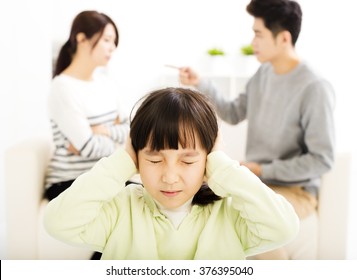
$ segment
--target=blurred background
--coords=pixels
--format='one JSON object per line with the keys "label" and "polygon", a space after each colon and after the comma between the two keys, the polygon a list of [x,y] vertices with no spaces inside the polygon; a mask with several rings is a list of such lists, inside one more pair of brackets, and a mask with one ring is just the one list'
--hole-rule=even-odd
{"label": "blurred background", "polygon": [[[106,13],[116,22],[120,33],[119,46],[107,70],[117,83],[119,89],[118,98],[122,100],[122,107],[129,112],[134,102],[146,93],[177,77],[177,70],[165,67],[165,63],[180,66],[188,65],[203,73],[227,76],[240,73],[249,77],[258,65],[254,61],[252,67],[243,66],[244,60],[240,52],[241,47],[250,43],[253,36],[252,27],[253,20],[244,9],[250,0],[149,0],[46,0],[1,0],[0,5],[0,31],[1,36],[0,53],[0,156],[2,160],[6,148],[27,137],[41,132],[49,127],[46,106],[47,97],[51,80],[52,64],[59,47],[67,40],[71,23],[75,15],[83,10],[93,9]],[[319,73],[330,81],[335,88],[337,101],[335,114],[336,118],[337,146],[338,151],[348,151],[356,155],[356,129],[357,113],[355,108],[357,89],[354,67],[357,63],[357,44],[354,20],[355,15],[354,0],[299,0],[303,11],[303,22],[302,31],[296,47],[299,54],[313,66]],[[5,240],[4,180],[3,161],[0,161],[0,258],[4,260],[6,251]],[[213,48],[224,49],[225,55],[219,66],[213,64],[207,54],[207,50]],[[350,258],[357,259],[357,244],[351,241]],[[357,220],[355,207],[349,217],[351,224]],[[355,226],[350,228],[350,235],[357,236],[357,230]]]}

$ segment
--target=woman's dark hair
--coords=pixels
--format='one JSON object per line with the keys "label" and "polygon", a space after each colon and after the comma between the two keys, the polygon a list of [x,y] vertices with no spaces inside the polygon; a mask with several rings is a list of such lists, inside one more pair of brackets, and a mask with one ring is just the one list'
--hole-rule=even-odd
{"label": "woman's dark hair", "polygon": [[[158,151],[164,149],[178,149],[179,143],[183,148],[195,146],[195,138],[199,141],[201,146],[208,154],[212,149],[216,140],[218,132],[218,126],[216,114],[214,109],[207,97],[200,93],[187,88],[176,88],[170,87],[150,92],[143,100],[130,124],[130,135],[133,147],[136,153],[147,146],[154,150]],[[220,199],[205,183],[196,194],[193,200],[194,204],[205,205]]]}
{"label": "woman's dark hair", "polygon": [[115,45],[118,46],[119,37],[119,33],[117,28],[115,24],[112,19],[108,16],[102,13],[95,11],[83,11],[76,16],[73,21],[71,29],[69,38],[60,50],[54,70],[53,77],[58,75],[71,64],[72,58],[75,53],[77,49],[77,42],[76,37],[78,33],[84,33],[85,37],[88,39],[92,38],[94,35],[99,34],[98,40],[93,44],[93,49],[97,43],[102,35],[105,28],[108,24],[112,24],[115,30],[116,37],[115,40]]}
{"label": "woman's dark hair", "polygon": [[301,7],[297,2],[288,0],[252,0],[247,6],[247,12],[251,15],[256,18],[261,18],[268,29],[272,32],[275,38],[279,32],[286,30],[290,32],[292,39],[292,43],[294,47],[297,40],[301,29],[302,15]]}

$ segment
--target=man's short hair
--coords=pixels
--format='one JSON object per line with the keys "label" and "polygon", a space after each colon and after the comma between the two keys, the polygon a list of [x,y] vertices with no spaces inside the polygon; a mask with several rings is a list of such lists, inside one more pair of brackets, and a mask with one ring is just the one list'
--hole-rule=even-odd
{"label": "man's short hair", "polygon": [[278,33],[285,30],[290,32],[292,39],[292,43],[294,47],[298,37],[301,29],[302,13],[300,5],[297,2],[289,0],[252,0],[247,6],[247,12],[251,15],[256,18],[261,18],[268,29],[272,32],[274,37],[276,37]]}

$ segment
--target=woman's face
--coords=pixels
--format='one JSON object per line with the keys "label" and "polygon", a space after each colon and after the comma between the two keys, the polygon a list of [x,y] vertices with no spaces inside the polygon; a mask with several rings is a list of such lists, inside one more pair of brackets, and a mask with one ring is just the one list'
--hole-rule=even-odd
{"label": "woman's face", "polygon": [[142,181],[145,188],[152,197],[164,207],[168,209],[174,209],[181,206],[195,195],[200,188],[203,182],[205,171],[207,153],[199,144],[199,142],[196,138],[196,148],[182,148],[181,144],[177,150],[173,149],[156,151],[151,150],[148,146],[138,152],[138,166]]}
{"label": "woman's face", "polygon": [[[116,48],[115,42],[116,38],[116,35],[114,27],[112,24],[107,24],[104,30],[102,35],[99,39],[99,40],[93,49],[91,49],[91,56],[94,62],[97,66],[106,66],[111,58],[113,52]],[[96,36],[94,36],[89,40],[92,45],[92,47],[98,38],[97,36]]]}

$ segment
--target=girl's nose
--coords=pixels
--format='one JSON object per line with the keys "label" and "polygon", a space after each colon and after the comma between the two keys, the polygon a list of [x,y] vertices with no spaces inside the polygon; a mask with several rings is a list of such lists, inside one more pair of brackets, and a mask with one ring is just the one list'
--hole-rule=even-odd
{"label": "girl's nose", "polygon": [[174,168],[166,168],[163,174],[162,178],[163,182],[170,185],[175,183],[179,181],[178,180],[179,177],[177,173]]}

